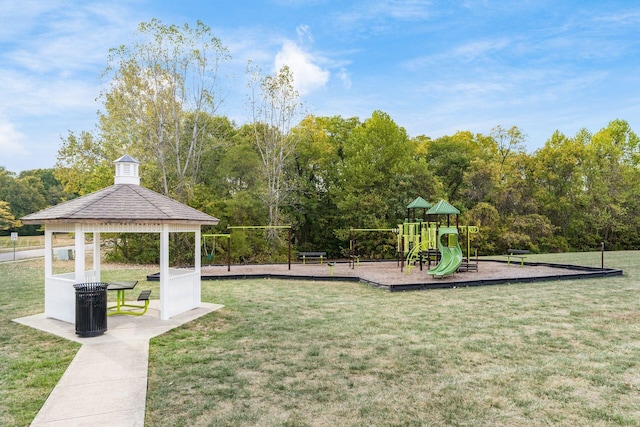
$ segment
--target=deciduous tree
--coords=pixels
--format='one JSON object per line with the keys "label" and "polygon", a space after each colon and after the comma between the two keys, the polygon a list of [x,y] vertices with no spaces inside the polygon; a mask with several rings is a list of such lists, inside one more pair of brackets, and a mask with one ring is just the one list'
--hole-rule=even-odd
{"label": "deciduous tree", "polygon": [[110,50],[109,63],[104,75],[113,78],[104,96],[106,110],[100,117],[102,136],[123,151],[127,151],[143,160],[151,160],[158,174],[162,193],[172,195],[184,202],[188,199],[196,183],[201,167],[201,159],[207,143],[211,143],[212,126],[217,123],[211,119],[224,99],[218,81],[218,73],[221,66],[229,57],[228,52],[219,39],[213,36],[209,27],[198,21],[195,27],[162,24],[159,20],[154,19],[149,22],[140,24],[138,30],[138,39],[130,46],[121,46]]}
{"label": "deciduous tree", "polygon": [[294,75],[286,65],[272,75],[262,76],[261,70],[250,65],[247,70],[249,74],[249,87],[250,91],[249,100],[255,144],[260,155],[266,187],[264,199],[269,211],[269,226],[280,225],[280,208],[288,196],[291,189],[291,182],[287,180],[286,175],[287,164],[292,160],[293,154],[299,140],[298,136],[291,132],[292,128],[302,116],[302,105],[300,101],[298,92],[294,89],[293,83]]}

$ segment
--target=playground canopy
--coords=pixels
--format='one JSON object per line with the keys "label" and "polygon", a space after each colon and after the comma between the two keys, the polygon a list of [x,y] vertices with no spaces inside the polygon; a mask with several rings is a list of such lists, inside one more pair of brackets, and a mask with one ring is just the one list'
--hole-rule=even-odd
{"label": "playground canopy", "polygon": [[410,203],[407,207],[407,209],[414,209],[421,208],[428,209],[432,207],[432,205],[430,204],[425,200],[421,197],[417,197],[415,200]]}
{"label": "playground canopy", "polygon": [[[195,244],[195,267],[191,269],[177,269],[169,267],[169,233],[194,233],[196,243],[201,241],[201,225],[218,225],[218,219],[139,185],[138,161],[126,155],[114,162],[116,166],[114,185],[90,194],[23,217],[22,222],[26,224],[45,224],[45,316],[73,323],[75,319],[75,291],[72,284],[101,280],[100,251],[100,233],[160,233],[160,319],[165,320],[201,305],[201,246]],[[75,233],[75,272],[53,275],[52,237],[54,233]],[[93,234],[93,270],[85,270],[85,234]]]}
{"label": "playground canopy", "polygon": [[423,220],[426,220],[426,211],[433,206],[421,197],[417,197],[415,200],[410,203],[407,207],[407,220],[410,222],[414,221],[417,219],[416,213],[417,209],[423,209]]}
{"label": "playground canopy", "polygon": [[437,215],[444,214],[449,215],[454,214],[459,215],[460,211],[456,208],[444,200],[440,200],[437,204],[430,208],[427,212],[428,215]]}

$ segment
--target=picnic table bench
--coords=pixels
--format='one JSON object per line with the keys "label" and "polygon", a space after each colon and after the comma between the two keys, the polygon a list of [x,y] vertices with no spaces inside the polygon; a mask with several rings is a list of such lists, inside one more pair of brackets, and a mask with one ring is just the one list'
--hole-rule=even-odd
{"label": "picnic table bench", "polygon": [[508,249],[506,254],[507,258],[507,265],[510,265],[510,262],[511,258],[516,258],[520,259],[521,263],[521,266],[523,266],[525,260],[530,252],[529,250]]}
{"label": "picnic table bench", "polygon": [[[123,314],[140,316],[147,312],[150,300],[151,290],[145,290],[141,291],[136,301],[143,303],[143,305],[129,304],[125,302],[125,290],[131,290],[135,288],[137,281],[128,281],[124,282],[111,282],[106,290],[117,291],[116,305],[106,308],[109,310],[107,314],[109,316],[116,314]],[[123,310],[123,307],[137,310]]]}
{"label": "picnic table bench", "polygon": [[325,261],[326,259],[326,252],[299,252],[298,255],[298,259],[303,261],[303,265],[304,263],[305,265],[307,260],[319,260],[321,265],[324,259]]}

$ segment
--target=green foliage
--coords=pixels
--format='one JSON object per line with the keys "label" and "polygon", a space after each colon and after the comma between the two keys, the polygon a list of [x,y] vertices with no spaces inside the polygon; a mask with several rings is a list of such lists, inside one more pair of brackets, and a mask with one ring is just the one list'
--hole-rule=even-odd
{"label": "green foliage", "polygon": [[64,139],[61,147],[58,151],[54,174],[55,178],[61,182],[66,192],[71,194],[86,195],[113,184],[113,166],[112,162],[122,155],[106,146],[96,136],[89,132],[83,131],[78,135],[70,131],[68,137]]}
{"label": "green foliage", "polygon": [[343,148],[344,161],[339,167],[340,177],[335,202],[337,207],[344,212],[350,212],[351,226],[358,227],[371,227],[378,223],[395,223],[404,210],[406,195],[394,191],[403,177],[403,173],[413,154],[411,144],[405,130],[397,125],[386,113],[375,111],[372,116],[352,131]]}
{"label": "green foliage", "polygon": [[9,203],[4,201],[0,200],[0,231],[5,230],[9,230],[13,229],[21,223],[17,220],[16,220],[12,213],[11,214]]}
{"label": "green foliage", "polygon": [[5,212],[3,216],[5,229],[14,229],[22,235],[33,235],[39,233],[39,227],[32,225],[22,225],[19,220],[21,217],[63,201],[72,196],[62,190],[62,184],[54,177],[52,169],[29,170],[21,172],[19,177],[0,166],[0,200],[7,204],[4,208]]}
{"label": "green foliage", "polygon": [[158,234],[135,234],[123,233],[113,236],[104,235],[109,249],[105,256],[105,260],[109,262],[117,262],[139,264],[159,264],[159,248],[160,246]]}

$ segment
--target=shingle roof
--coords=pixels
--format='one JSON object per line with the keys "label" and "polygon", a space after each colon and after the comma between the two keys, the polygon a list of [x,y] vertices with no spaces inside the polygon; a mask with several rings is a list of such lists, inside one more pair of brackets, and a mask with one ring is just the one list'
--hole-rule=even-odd
{"label": "shingle roof", "polygon": [[131,163],[137,163],[139,164],[140,162],[130,156],[126,154],[121,157],[113,162],[114,163],[128,162]]}
{"label": "shingle roof", "polygon": [[20,219],[25,224],[68,223],[136,223],[140,224],[153,222],[191,224],[203,224],[217,225],[218,219],[153,191],[137,185],[129,184],[116,184],[101,190],[26,216]]}

